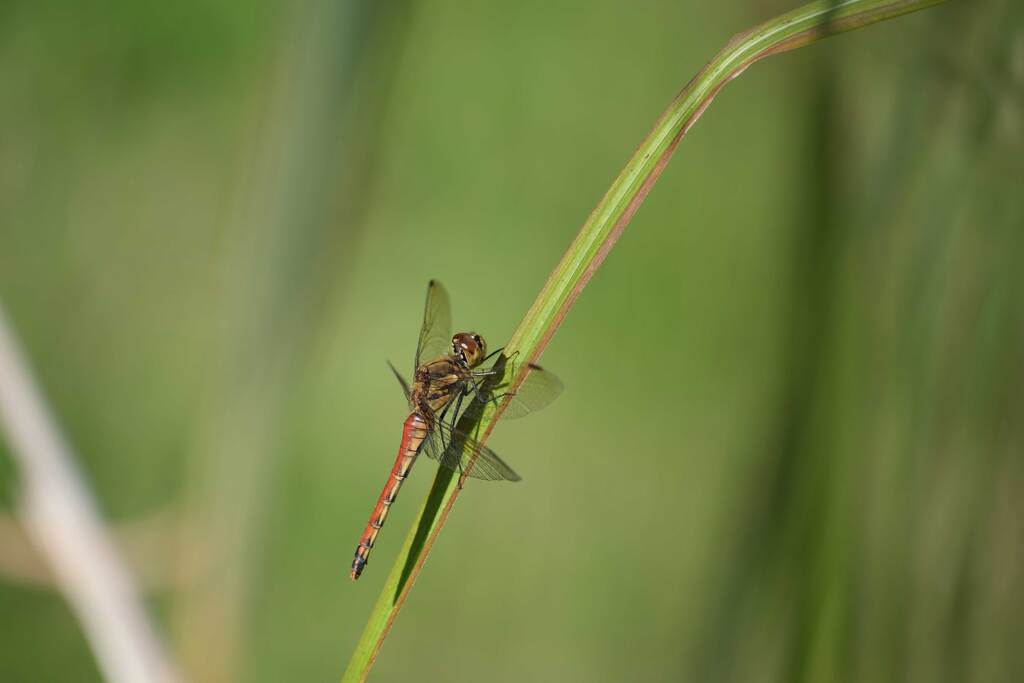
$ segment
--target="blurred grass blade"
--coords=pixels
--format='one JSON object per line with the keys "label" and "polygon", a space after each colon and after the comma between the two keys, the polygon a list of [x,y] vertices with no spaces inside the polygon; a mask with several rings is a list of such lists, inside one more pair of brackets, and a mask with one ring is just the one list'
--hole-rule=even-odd
{"label": "blurred grass blade", "polygon": [[[581,229],[506,346],[506,355],[517,354],[512,387],[519,386],[528,372],[528,363],[537,360],[578,296],[607,255],[665,167],[683,135],[697,121],[720,89],[752,64],[765,57],[807,45],[824,37],[858,28],[937,4],[943,0],[845,0],[830,2],[813,2],[735,36],[686,86],[663,113]],[[403,545],[373,609],[343,677],[343,681],[364,681],[461,488],[450,472],[440,469],[425,503]],[[489,406],[481,415],[467,415],[459,425],[485,442],[504,408],[503,404],[496,410]]]}
{"label": "blurred grass blade", "polygon": [[53,418],[2,308],[0,308],[0,432],[10,442],[10,450],[20,470],[18,514],[27,533],[48,563],[56,583],[79,620],[105,679],[116,683],[171,683],[182,679],[147,612],[138,587],[111,538],[88,485],[77,466],[77,460]]}
{"label": "blurred grass blade", "polygon": [[[225,242],[232,245],[225,256],[219,314],[222,328],[221,347],[211,347],[208,395],[190,459],[181,569],[187,578],[176,595],[174,618],[178,644],[187,673],[198,681],[246,680],[248,607],[255,558],[265,541],[263,524],[280,449],[276,448],[286,397],[316,338],[315,330],[328,306],[327,296],[352,269],[345,267],[362,233],[361,202],[345,200],[364,195],[374,172],[360,161],[364,141],[375,136],[365,124],[382,103],[358,95],[358,67],[366,52],[392,45],[382,34],[392,31],[391,11],[377,10],[371,2],[339,3],[319,1],[296,4],[286,16],[285,40],[260,82],[260,119],[253,123],[253,143],[239,167],[239,190],[229,216]],[[358,100],[364,109],[355,111],[350,102]]]}

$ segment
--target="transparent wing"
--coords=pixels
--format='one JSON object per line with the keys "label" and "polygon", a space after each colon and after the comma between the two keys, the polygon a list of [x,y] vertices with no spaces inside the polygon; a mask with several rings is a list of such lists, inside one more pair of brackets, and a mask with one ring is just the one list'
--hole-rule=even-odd
{"label": "transparent wing", "polygon": [[438,461],[440,465],[461,475],[465,473],[468,477],[491,481],[503,480],[510,481],[518,481],[522,478],[493,451],[462,432],[454,431],[448,424],[437,422],[420,450],[431,458]]}
{"label": "transparent wing", "polygon": [[388,365],[401,386],[407,402],[411,402],[411,391],[408,383],[394,365],[388,360]]}
{"label": "transparent wing", "polygon": [[419,368],[422,361],[429,361],[448,353],[451,346],[451,314],[448,294],[442,284],[436,280],[431,280],[428,285],[423,321],[420,333],[414,361],[414,368]]}
{"label": "transparent wing", "polygon": [[531,413],[546,407],[558,397],[564,388],[561,381],[552,373],[535,364],[530,364],[530,372],[518,389],[511,397],[508,405],[502,415],[502,419],[514,419],[523,417]]}
{"label": "transparent wing", "polygon": [[[516,392],[509,397],[509,403],[502,416],[505,419],[514,419],[523,417],[547,406],[559,396],[563,389],[561,381],[553,374],[534,364],[529,364],[530,372]],[[489,389],[481,388],[477,398],[482,401],[495,401],[499,403],[510,394],[505,391],[509,385],[505,383]],[[490,370],[485,371],[485,375],[491,371],[502,372],[504,360],[500,359]],[[514,376],[514,368],[508,376]],[[482,387],[486,382],[477,385]]]}

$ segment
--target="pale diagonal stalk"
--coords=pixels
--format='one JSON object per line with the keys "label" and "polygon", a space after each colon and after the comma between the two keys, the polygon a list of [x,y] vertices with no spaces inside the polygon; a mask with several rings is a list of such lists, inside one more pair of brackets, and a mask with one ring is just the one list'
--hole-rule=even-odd
{"label": "pale diagonal stalk", "polygon": [[19,468],[18,514],[23,528],[51,569],[53,578],[79,620],[103,677],[114,683],[172,683],[182,679],[149,614],[133,576],[126,567],[77,464],[77,458],[60,431],[3,312],[0,307],[0,434],[6,435],[14,462]]}
{"label": "pale diagonal stalk", "polygon": [[[938,4],[944,0],[828,0],[811,3],[737,35],[688,83],[666,109],[582,227],[506,346],[506,356],[515,356],[516,375],[510,378],[513,390],[526,378],[528,362],[536,362],[583,288],[609,252],[663,170],[683,135],[691,128],[723,86],[755,62],[767,56],[798,48],[822,38]],[[458,479],[441,468],[417,518],[396,559],[345,672],[343,681],[364,681],[382,645],[461,489]],[[478,413],[467,415],[459,425],[485,442],[504,409],[504,404],[495,409],[489,406]]]}

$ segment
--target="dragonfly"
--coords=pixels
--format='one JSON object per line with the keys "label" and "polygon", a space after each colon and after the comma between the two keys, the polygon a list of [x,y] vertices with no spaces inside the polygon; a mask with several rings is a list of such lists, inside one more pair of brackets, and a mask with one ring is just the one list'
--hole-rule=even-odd
{"label": "dragonfly", "polygon": [[[428,285],[423,320],[414,359],[414,372],[411,384],[389,363],[405,394],[410,412],[404,423],[401,441],[395,462],[357,547],[351,569],[351,579],[358,579],[368,563],[368,557],[403,484],[421,452],[444,467],[460,474],[460,482],[467,477],[483,480],[519,481],[521,477],[494,452],[457,427],[459,417],[475,402],[485,403],[508,399],[503,417],[516,419],[546,406],[560,394],[563,385],[553,374],[534,364],[529,364],[530,372],[515,392],[495,393],[501,386],[488,388],[489,380],[502,376],[506,360],[499,349],[488,356],[486,341],[476,332],[459,332],[452,335],[449,297],[441,283],[433,279]],[[496,354],[499,358],[491,365],[484,367]]]}

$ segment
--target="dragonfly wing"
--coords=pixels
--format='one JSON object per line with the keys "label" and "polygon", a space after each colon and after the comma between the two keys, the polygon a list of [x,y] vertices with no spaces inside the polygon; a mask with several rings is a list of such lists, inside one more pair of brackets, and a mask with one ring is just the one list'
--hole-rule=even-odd
{"label": "dragonfly wing", "polygon": [[[563,390],[563,386],[558,377],[535,364],[530,364],[530,372],[517,390],[509,399],[508,405],[502,415],[503,419],[512,419],[521,418],[545,407],[555,400]],[[503,390],[499,387],[493,394],[500,402]]]}
{"label": "dragonfly wing", "polygon": [[453,431],[447,424],[437,423],[424,443],[421,450],[445,468],[472,478],[491,481],[503,480],[510,481],[518,481],[522,478],[492,450],[481,444],[471,437],[459,431]]}
{"label": "dragonfly wing", "polygon": [[407,401],[411,401],[411,391],[408,383],[394,365],[388,360],[388,365],[401,386]]}
{"label": "dragonfly wing", "polygon": [[420,333],[414,361],[414,368],[419,368],[423,360],[429,361],[444,355],[450,351],[452,334],[451,325],[451,314],[449,298],[445,289],[438,280],[431,280],[428,285],[423,321]]}

